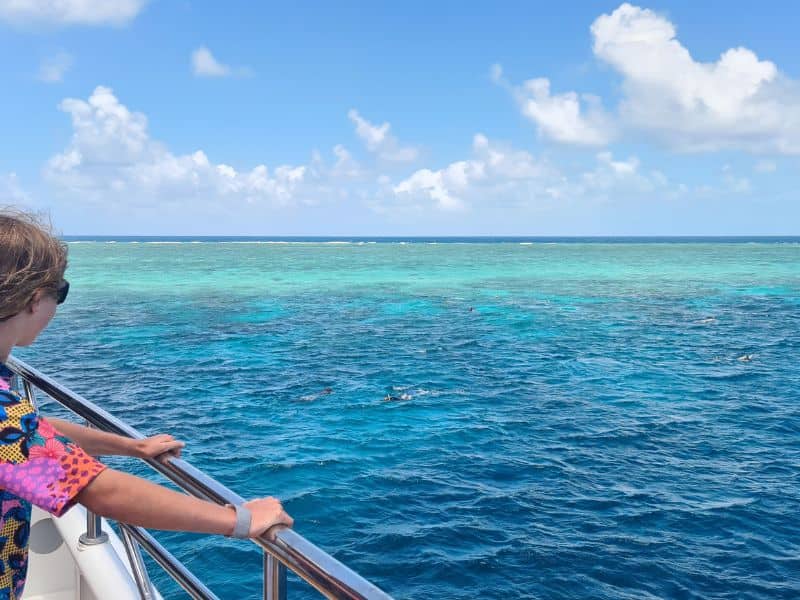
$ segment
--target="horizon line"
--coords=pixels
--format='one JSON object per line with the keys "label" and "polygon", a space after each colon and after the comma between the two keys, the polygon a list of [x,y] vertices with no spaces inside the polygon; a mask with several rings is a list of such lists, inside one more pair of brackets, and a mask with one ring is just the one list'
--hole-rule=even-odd
{"label": "horizon line", "polygon": [[282,235],[260,234],[233,235],[227,234],[63,234],[61,238],[162,238],[166,237],[175,238],[236,238],[283,239],[342,239],[349,238],[372,239],[505,239],[548,239],[559,238],[564,239],[611,238],[639,239],[668,238],[672,239],[719,238],[800,238],[800,233],[796,234],[645,234],[627,235],[605,234],[573,234],[563,235],[559,234],[543,235],[510,234],[496,235],[492,234],[446,235],[431,234],[427,235],[330,235],[318,234],[304,235],[300,234]]}

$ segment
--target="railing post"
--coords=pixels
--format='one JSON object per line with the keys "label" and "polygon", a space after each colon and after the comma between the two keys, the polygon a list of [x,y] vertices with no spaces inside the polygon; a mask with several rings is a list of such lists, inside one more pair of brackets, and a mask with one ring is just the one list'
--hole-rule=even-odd
{"label": "railing post", "polygon": [[[79,537],[79,542],[85,545],[89,546],[102,544],[108,541],[108,534],[102,531],[102,517],[87,509],[87,531]],[[91,424],[87,422],[86,426],[91,428]]]}
{"label": "railing post", "polygon": [[263,552],[264,600],[286,600],[286,577],[287,575],[285,566],[273,556],[266,552]]}
{"label": "railing post", "polygon": [[88,546],[101,544],[108,541],[108,534],[102,531],[102,517],[88,510],[87,511],[87,531],[80,536],[79,539],[80,543]]}
{"label": "railing post", "polygon": [[139,544],[133,538],[128,530],[124,525],[120,525],[120,530],[128,559],[140,596],[142,600],[153,600],[155,597],[153,587],[142,556]]}
{"label": "railing post", "polygon": [[34,386],[26,379],[23,378],[23,385],[26,397],[31,404],[38,413],[38,406],[36,401],[35,390]]}

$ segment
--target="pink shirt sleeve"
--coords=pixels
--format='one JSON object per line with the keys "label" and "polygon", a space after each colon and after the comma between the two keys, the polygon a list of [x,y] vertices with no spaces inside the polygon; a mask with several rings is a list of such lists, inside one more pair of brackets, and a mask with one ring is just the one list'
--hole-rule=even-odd
{"label": "pink shirt sleeve", "polygon": [[39,416],[30,402],[0,383],[0,488],[5,490],[57,516],[64,514],[75,502],[77,496],[106,466],[87,454],[78,446],[59,432],[44,418]]}

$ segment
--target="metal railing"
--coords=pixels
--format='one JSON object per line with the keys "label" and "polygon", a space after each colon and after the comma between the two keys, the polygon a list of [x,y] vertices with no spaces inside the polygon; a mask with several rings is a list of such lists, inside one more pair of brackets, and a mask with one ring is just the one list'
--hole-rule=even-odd
{"label": "metal railing", "polygon": [[[290,570],[327,598],[353,600],[392,600],[390,596],[291,529],[283,529],[277,532],[274,542],[263,536],[252,541],[262,549],[264,560],[263,592],[265,600],[284,600],[286,596],[286,569]],[[152,588],[139,552],[140,546],[193,598],[201,600],[218,600],[215,595],[146,531],[142,528],[120,523],[123,540],[141,596],[147,599],[152,598]],[[34,386],[94,427],[109,432],[135,439],[146,437],[121,420],[20,360],[10,356],[5,364],[23,380],[29,398],[34,402]],[[245,499],[182,459],[170,457],[159,460],[144,459],[148,465],[191,495],[223,505],[243,503]],[[86,537],[102,537],[98,520],[90,513]]]}

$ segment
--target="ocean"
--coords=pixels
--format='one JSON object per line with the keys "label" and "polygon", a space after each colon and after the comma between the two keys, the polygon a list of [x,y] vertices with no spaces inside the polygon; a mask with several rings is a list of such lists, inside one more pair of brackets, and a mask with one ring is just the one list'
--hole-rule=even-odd
{"label": "ocean", "polygon": [[[70,238],[70,297],[35,346],[14,353],[147,433],[167,432],[189,441],[183,457],[247,498],[273,494],[283,500],[300,533],[399,599],[536,598],[800,598],[800,238],[496,238]],[[260,552],[246,541],[160,532],[156,536],[223,599],[260,597]],[[166,597],[183,597],[155,565],[150,572]],[[304,583],[290,578],[289,598],[317,598]],[[108,463],[155,478],[148,468],[118,457]]]}

